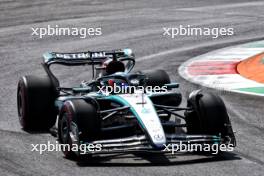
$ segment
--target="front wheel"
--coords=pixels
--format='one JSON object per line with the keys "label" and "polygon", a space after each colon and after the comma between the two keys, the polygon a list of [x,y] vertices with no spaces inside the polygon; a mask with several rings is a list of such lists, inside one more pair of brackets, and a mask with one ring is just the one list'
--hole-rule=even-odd
{"label": "front wheel", "polygon": [[73,157],[82,158],[84,155],[85,150],[82,148],[80,148],[82,143],[84,145],[90,141],[97,139],[100,134],[101,128],[101,121],[97,113],[97,109],[93,104],[89,103],[81,99],[77,99],[79,100],[74,100],[66,101],[63,106],[60,115],[58,125],[58,139],[61,144],[63,144],[64,148],[62,150],[66,158],[75,158]]}
{"label": "front wheel", "polygon": [[193,110],[189,110],[185,112],[186,121],[187,127],[187,132],[190,134],[200,134],[217,135],[221,134],[223,136],[228,135],[229,132],[227,126],[231,126],[228,114],[225,105],[223,101],[219,96],[209,93],[198,93],[196,94],[192,94],[189,99],[188,102],[188,106]]}

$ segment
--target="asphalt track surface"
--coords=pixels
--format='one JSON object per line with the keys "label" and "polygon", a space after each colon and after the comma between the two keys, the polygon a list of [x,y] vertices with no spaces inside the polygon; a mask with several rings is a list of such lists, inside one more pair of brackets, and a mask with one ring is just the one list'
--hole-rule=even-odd
{"label": "asphalt track surface", "polygon": [[[137,155],[117,155],[110,157],[104,156],[94,163],[86,162],[78,162],[65,159],[61,152],[47,152],[42,155],[36,152],[31,152],[31,144],[45,143],[49,140],[55,143],[55,138],[48,134],[30,134],[21,130],[18,120],[16,106],[16,88],[19,77],[28,74],[40,75],[44,74],[43,70],[40,65],[42,53],[48,51],[58,51],[63,52],[102,49],[124,48],[128,47],[134,50],[139,61],[136,66],[137,70],[153,69],[160,68],[167,70],[173,79],[181,83],[181,89],[184,95],[193,90],[201,87],[190,84],[178,76],[177,69],[180,64],[190,58],[219,48],[256,40],[263,39],[264,15],[264,1],[248,1],[236,0],[232,2],[226,0],[184,1],[180,0],[128,1],[115,0],[85,1],[78,0],[74,1],[63,0],[59,1],[21,0],[22,1],[2,0],[0,4],[0,117],[0,175],[108,175],[190,175],[264,175],[264,140],[263,99],[255,97],[209,90],[221,95],[226,103],[236,135],[238,145],[234,152],[224,153],[222,157],[215,158],[197,155],[179,155],[170,156],[141,154]],[[98,26],[102,27],[103,35],[84,39],[74,36],[70,37],[54,36],[41,39],[31,36],[31,27],[47,26],[48,24],[53,25],[81,27],[89,27]],[[162,27],[176,27],[181,24],[203,27],[233,27],[236,35],[215,39],[207,36],[180,36],[173,39],[162,35]],[[75,73],[73,68],[67,68],[57,67],[56,72],[65,84],[77,83],[83,79],[89,79],[89,70],[82,67]]]}

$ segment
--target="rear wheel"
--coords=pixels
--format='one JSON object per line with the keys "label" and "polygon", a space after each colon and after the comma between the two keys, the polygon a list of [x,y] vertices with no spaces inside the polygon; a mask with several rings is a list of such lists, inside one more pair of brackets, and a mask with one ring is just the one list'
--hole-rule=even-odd
{"label": "rear wheel", "polygon": [[182,95],[179,93],[170,93],[172,94],[167,94],[156,96],[151,97],[152,102],[155,104],[167,106],[179,106],[182,100]]}
{"label": "rear wheel", "polygon": [[62,150],[66,158],[71,158],[76,157],[81,158],[83,153],[80,149],[77,151],[72,150],[73,145],[80,147],[80,145],[93,140],[97,139],[100,134],[101,128],[101,121],[98,116],[96,107],[93,104],[85,102],[85,101],[80,99],[76,100],[65,101],[64,106],[63,105],[60,115],[58,126],[58,136],[60,144],[66,144],[71,147],[66,150]]}
{"label": "rear wheel", "polygon": [[17,104],[19,120],[21,125],[23,129],[28,130],[47,130],[55,124],[57,113],[56,109],[54,105],[54,102],[56,98],[56,92],[54,87],[51,81],[48,76],[42,78],[34,76],[25,76],[20,79],[18,84],[17,93]]}
{"label": "rear wheel", "polygon": [[[154,104],[168,106],[179,106],[182,100],[182,97],[180,93],[174,93],[172,94],[166,94],[158,96],[151,97],[151,100]],[[161,119],[166,120],[164,121],[169,121],[171,117],[171,113],[166,112],[167,114],[167,115],[162,117]],[[157,110],[159,110],[158,108]]]}
{"label": "rear wheel", "polygon": [[148,78],[146,83],[148,87],[149,86],[158,86],[160,87],[164,85],[164,84],[168,84],[172,82],[171,81],[169,75],[165,72],[167,71],[161,70],[153,70],[155,71],[150,70],[152,71],[142,71],[139,73],[145,74],[147,77]]}
{"label": "rear wheel", "polygon": [[[171,82],[170,78],[166,71],[162,70],[153,70],[149,71],[145,71],[139,72],[146,75],[147,76],[147,80],[146,85],[149,86],[155,87],[156,86],[162,87],[163,86],[166,84],[170,84]],[[180,105],[181,101],[182,101],[182,97],[180,93],[172,93],[174,94],[159,95],[161,96],[152,97],[151,99],[154,104],[162,105],[167,106],[176,106]],[[171,114],[168,114],[168,115],[162,118],[166,121],[170,120]]]}

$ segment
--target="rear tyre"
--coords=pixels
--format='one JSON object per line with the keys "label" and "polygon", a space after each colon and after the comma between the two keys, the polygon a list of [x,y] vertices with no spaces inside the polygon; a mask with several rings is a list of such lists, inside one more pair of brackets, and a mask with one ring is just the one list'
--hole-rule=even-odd
{"label": "rear tyre", "polygon": [[[153,70],[148,71],[145,71],[139,72],[146,75],[147,77],[146,86],[150,86],[154,87],[156,86],[161,87],[167,84],[171,83],[170,77],[169,76],[166,71],[162,70]],[[181,94],[167,94],[169,95],[164,95],[150,98],[154,104],[156,104],[168,106],[178,106],[181,102],[182,99]],[[168,116],[162,118],[166,121],[170,120],[171,114],[168,114]]]}
{"label": "rear tyre", "polygon": [[[182,95],[179,93],[174,93],[172,94],[168,94],[157,96],[151,97],[151,99],[154,104],[168,106],[179,106],[182,100]],[[169,121],[171,117],[171,114],[169,113],[168,112],[167,116],[163,116],[162,119],[166,121]],[[159,110],[158,108],[157,110]]]}
{"label": "rear tyre", "polygon": [[20,79],[18,83],[17,94],[17,104],[19,120],[21,125],[24,130],[32,130],[36,131],[41,130],[47,130],[55,124],[57,113],[56,109],[54,105],[54,102],[56,98],[56,92],[54,87],[51,81],[48,76],[42,78],[34,76],[25,76]]}
{"label": "rear tyre", "polygon": [[66,101],[63,106],[60,115],[58,125],[58,139],[61,144],[66,144],[71,147],[66,150],[62,150],[66,158],[72,158],[76,157],[79,158],[83,158],[82,151],[78,150],[73,151],[72,149],[73,145],[78,146],[78,148],[81,144],[97,139],[100,134],[101,130],[101,121],[98,115],[96,107],[92,103],[88,103],[81,99],[77,99],[79,100],[74,100]]}
{"label": "rear tyre", "polygon": [[155,104],[167,106],[179,106],[182,100],[182,95],[179,93],[174,93],[170,94],[166,94],[158,96],[155,96],[151,97],[152,102]]}
{"label": "rear tyre", "polygon": [[167,71],[161,70],[156,70],[152,71],[153,70],[149,71],[145,71],[139,72],[146,75],[148,79],[147,80],[146,84],[148,85],[146,86],[157,86],[161,87],[165,84],[167,84],[171,83],[171,81],[169,75],[165,72]]}

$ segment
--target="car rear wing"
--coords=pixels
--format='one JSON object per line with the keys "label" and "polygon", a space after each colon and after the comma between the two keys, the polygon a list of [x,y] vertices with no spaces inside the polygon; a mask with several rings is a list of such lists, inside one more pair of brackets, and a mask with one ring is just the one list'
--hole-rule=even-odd
{"label": "car rear wing", "polygon": [[90,51],[84,52],[68,53],[64,53],[50,52],[46,53],[43,55],[44,59],[44,64],[48,65],[48,66],[55,63],[65,65],[92,65],[101,64],[105,59],[112,58],[113,60],[117,60],[119,58],[134,58],[134,56],[131,49],[117,49],[119,50],[107,51]]}
{"label": "car rear wing", "polygon": [[131,49],[117,49],[119,50],[105,51],[90,51],[84,52],[68,53],[64,53],[50,52],[46,53],[43,55],[44,59],[42,65],[44,69],[50,78],[54,87],[58,88],[60,84],[59,81],[50,69],[50,65],[54,64],[58,64],[71,66],[86,65],[92,65],[93,69],[92,70],[93,80],[95,77],[95,65],[99,65],[103,63],[105,59],[111,59],[115,60],[124,61],[126,60],[129,61],[126,66],[127,71],[129,72],[133,67],[135,63],[135,59],[134,54],[133,54]]}

